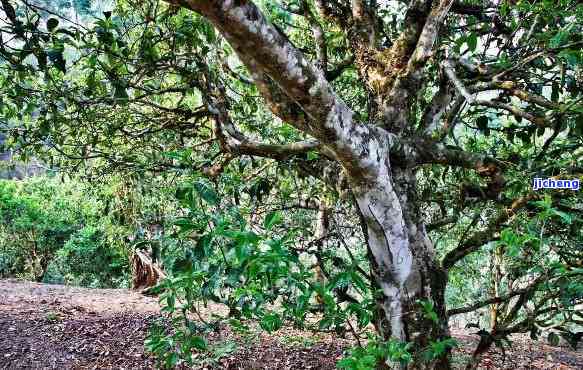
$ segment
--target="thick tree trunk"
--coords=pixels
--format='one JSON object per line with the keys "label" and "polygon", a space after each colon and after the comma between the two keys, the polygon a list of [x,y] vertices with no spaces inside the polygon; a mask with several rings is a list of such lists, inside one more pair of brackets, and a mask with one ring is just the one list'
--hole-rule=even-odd
{"label": "thick tree trunk", "polygon": [[[423,364],[419,354],[426,349],[429,341],[448,336],[444,303],[445,275],[437,266],[432,248],[421,219],[415,195],[415,177],[412,170],[391,170],[388,151],[399,146],[397,142],[411,122],[408,112],[413,111],[413,101],[421,84],[423,67],[431,55],[439,27],[452,4],[452,0],[442,0],[438,2],[414,1],[408,14],[412,27],[407,27],[387,56],[377,55],[389,60],[381,63],[377,57],[374,64],[381,64],[380,76],[384,83],[376,88],[371,84],[373,94],[382,92],[385,102],[382,116],[385,124],[371,125],[355,120],[355,113],[337,94],[326,78],[326,74],[291,43],[285,34],[271,24],[252,1],[166,0],[171,3],[195,10],[212,23],[232,46],[242,63],[246,66],[273,113],[319,141],[322,146],[347,172],[367,232],[371,269],[381,293],[378,301],[379,313],[377,327],[384,338],[413,342],[416,356],[414,367],[437,368],[447,367],[447,359]],[[352,1],[352,18],[359,27],[368,31],[355,33],[356,42],[374,50],[374,18],[368,16],[363,1]],[[209,106],[220,126],[228,127],[230,119],[225,104],[216,99]],[[364,68],[366,79],[377,79],[367,73],[367,61],[360,61],[358,68]],[[431,304],[435,312],[433,316],[422,310]],[[393,129],[390,133],[379,127]]]}
{"label": "thick tree trunk", "polygon": [[[412,170],[395,168],[391,169],[387,159],[380,164],[379,176],[376,180],[367,182],[354,180],[352,185],[366,231],[372,271],[381,294],[378,299],[376,326],[379,333],[384,339],[394,339],[413,343],[414,361],[408,368],[438,369],[449,368],[447,355],[428,361],[422,358],[421,353],[427,349],[430,340],[437,340],[449,336],[447,322],[444,298],[446,275],[439,267],[434,256],[433,246],[427,235],[420,213],[416,197],[415,175]],[[423,306],[427,307],[432,306],[436,316],[431,315]]]}

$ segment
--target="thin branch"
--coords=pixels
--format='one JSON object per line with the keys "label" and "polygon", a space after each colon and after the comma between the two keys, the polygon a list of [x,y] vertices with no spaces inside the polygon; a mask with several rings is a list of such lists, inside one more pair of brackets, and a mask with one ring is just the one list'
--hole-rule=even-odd
{"label": "thin branch", "polygon": [[460,314],[471,312],[491,304],[496,304],[503,303],[508,301],[512,298],[530,291],[536,288],[540,282],[540,278],[524,288],[516,290],[501,296],[494,297],[484,300],[480,301],[468,306],[447,310],[448,317]]}
{"label": "thin branch", "polygon": [[473,104],[475,102],[475,98],[472,93],[468,91],[461,80],[457,76],[455,72],[455,66],[452,60],[448,59],[441,63],[445,73],[459,92],[466,100],[469,104]]}
{"label": "thin branch", "polygon": [[529,201],[536,199],[540,196],[532,193],[515,200],[509,208],[501,210],[496,217],[492,218],[490,222],[484,230],[476,232],[457,247],[446,254],[442,261],[442,266],[446,269],[453,267],[456,263],[468,255],[479,249],[483,245],[490,241],[495,233],[498,232],[502,225],[505,223],[519,211],[526,206]]}
{"label": "thin branch", "polygon": [[534,115],[512,105],[500,102],[479,99],[474,101],[473,105],[478,105],[505,110],[511,113],[515,116],[523,118],[529,121],[539,127],[550,127],[550,122],[544,117]]}

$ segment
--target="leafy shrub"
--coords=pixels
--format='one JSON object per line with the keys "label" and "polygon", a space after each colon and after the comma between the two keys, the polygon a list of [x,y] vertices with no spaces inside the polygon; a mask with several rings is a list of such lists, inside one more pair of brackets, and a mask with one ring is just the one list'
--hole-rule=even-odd
{"label": "leafy shrub", "polygon": [[[201,345],[197,346],[192,343],[223,324],[228,324],[237,332],[244,335],[251,330],[246,323],[255,319],[263,331],[276,332],[287,322],[299,328],[344,331],[349,319],[355,319],[361,329],[371,323],[370,310],[366,307],[373,302],[368,286],[352,265],[331,275],[327,283],[318,282],[309,266],[301,260],[295,246],[295,230],[285,230],[282,226],[284,219],[280,212],[269,212],[264,216],[261,230],[250,228],[239,208],[222,205],[212,186],[200,179],[195,179],[192,183],[182,184],[176,194],[184,213],[174,221],[174,233],[166,238],[162,260],[168,263],[165,267],[170,276],[156,287],[164,311],[171,318],[169,326],[155,326],[148,337],[148,348],[160,361],[161,366],[171,366],[182,362],[191,363],[193,352],[201,352],[208,356],[209,348]],[[363,297],[361,304],[338,305],[334,298],[333,290],[354,288]],[[210,319],[202,319],[198,307],[212,301],[229,309],[226,315],[213,314]],[[308,324],[307,317],[316,310],[320,311],[319,322]],[[315,295],[323,298],[321,303],[316,303]]]}
{"label": "leafy shrub", "polygon": [[74,219],[73,204],[68,204],[65,198],[55,199],[50,194],[58,193],[54,183],[35,180],[30,183],[18,183],[2,180],[0,184],[0,219],[2,223],[0,231],[4,236],[0,242],[4,262],[11,261],[9,265],[3,266],[3,274],[12,274],[42,282],[50,262],[56,252],[65,242],[77,227]]}
{"label": "leafy shrub", "polygon": [[357,347],[351,350],[348,356],[337,363],[338,369],[353,370],[372,370],[376,368],[378,364],[386,361],[387,357],[391,362],[405,366],[412,360],[412,356],[410,352],[411,344],[395,341],[383,342],[376,340],[370,340],[365,347]]}
{"label": "leafy shrub", "polygon": [[119,242],[118,230],[107,216],[103,216],[103,202],[91,189],[76,181],[59,181],[54,177],[47,176],[26,179],[21,181],[0,180],[0,277],[15,277],[39,281],[90,286],[113,287],[127,285],[127,257],[124,251],[124,244]]}
{"label": "leafy shrub", "polygon": [[66,269],[65,282],[72,283],[78,285],[96,287],[112,287],[119,286],[120,277],[124,277],[124,271],[127,271],[127,256],[120,250],[107,244],[106,235],[102,230],[94,226],[85,226],[72,235],[58,252],[58,264]]}

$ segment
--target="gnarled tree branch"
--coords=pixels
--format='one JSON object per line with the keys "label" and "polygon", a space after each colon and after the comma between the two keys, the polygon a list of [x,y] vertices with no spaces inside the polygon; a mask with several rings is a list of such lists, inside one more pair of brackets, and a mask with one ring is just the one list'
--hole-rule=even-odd
{"label": "gnarled tree branch", "polygon": [[377,147],[390,146],[390,140],[385,132],[375,127],[370,127],[357,123],[353,118],[353,111],[336,95],[321,69],[317,68],[298,50],[294,47],[284,34],[271,24],[252,1],[241,2],[222,0],[181,0],[167,0],[171,3],[190,8],[207,18],[224,36],[253,75],[267,74],[290,99],[299,105],[308,117],[307,126],[296,125],[299,129],[313,136],[330,149],[338,160],[350,171],[357,173],[371,169],[367,153],[372,152]]}

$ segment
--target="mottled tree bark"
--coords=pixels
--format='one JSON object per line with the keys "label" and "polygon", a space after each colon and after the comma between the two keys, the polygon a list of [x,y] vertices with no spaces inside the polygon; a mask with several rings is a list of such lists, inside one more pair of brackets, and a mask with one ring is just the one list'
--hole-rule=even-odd
{"label": "mottled tree bark", "polygon": [[[238,57],[246,66],[273,113],[319,141],[301,146],[298,150],[317,147],[345,169],[367,233],[371,270],[379,290],[376,326],[382,338],[412,342],[415,359],[411,368],[448,368],[447,356],[429,362],[421,360],[421,353],[431,341],[448,336],[444,294],[446,274],[438,265],[420,213],[416,195],[415,172],[416,160],[423,157],[440,158],[434,154],[417,153],[413,147],[406,149],[399,142],[405,132],[410,134],[409,115],[416,92],[420,84],[424,64],[428,58],[441,23],[451,4],[451,0],[436,2],[418,0],[413,3],[410,18],[415,20],[389,51],[376,51],[375,21],[367,2],[352,1],[351,24],[361,28],[349,32],[355,43],[356,63],[360,73],[384,111],[374,117],[380,121],[374,124],[358,122],[353,111],[336,94],[326,78],[326,73],[293,46],[282,32],[271,24],[251,1],[213,0],[175,0],[170,2],[195,10],[213,23],[237,53]],[[236,144],[231,143],[223,136],[218,136],[226,146],[249,152],[261,148],[268,152],[277,153],[277,149],[244,140],[235,132]],[[224,104],[217,100],[208,107],[216,116],[217,126],[229,131],[230,123]],[[421,301],[434,307],[437,318],[432,319],[422,308]],[[400,165],[393,168],[391,155],[396,150],[401,152]],[[380,363],[381,369],[388,364]]]}
{"label": "mottled tree bark", "polygon": [[[413,343],[416,356],[420,356],[420,350],[429,346],[429,341],[444,338],[449,336],[444,298],[447,276],[436,261],[432,243],[428,237],[419,210],[419,204],[416,198],[415,175],[411,169],[391,168],[386,161],[383,165],[386,169],[376,181],[371,183],[359,183],[354,178],[352,186],[366,230],[372,272],[379,289],[383,293],[377,298],[378,306],[375,325],[381,336],[388,340],[390,338]],[[449,368],[447,355],[432,362],[425,362],[419,357],[412,368]],[[438,321],[434,321],[424,312],[420,301],[431,302],[437,315]]]}

